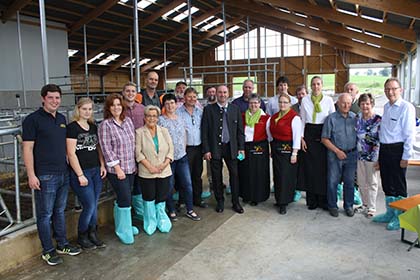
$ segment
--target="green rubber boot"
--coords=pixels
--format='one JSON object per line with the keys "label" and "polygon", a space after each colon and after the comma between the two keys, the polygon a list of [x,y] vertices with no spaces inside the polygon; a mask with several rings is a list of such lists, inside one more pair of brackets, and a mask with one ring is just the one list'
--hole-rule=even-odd
{"label": "green rubber boot", "polygon": [[[401,213],[402,215],[402,211],[396,209],[392,209],[394,215],[393,216],[391,220],[387,225],[387,230],[398,230],[400,229],[399,216]],[[399,201],[397,200],[405,199],[405,197],[399,196],[397,197],[396,197],[394,201]]]}
{"label": "green rubber boot", "polygon": [[157,204],[156,205],[156,209],[157,225],[158,229],[163,233],[167,233],[171,230],[172,226],[171,222],[165,211],[166,204],[165,202],[161,202]]}
{"label": "green rubber boot", "polygon": [[155,202],[154,200],[152,201],[143,201],[144,208],[143,223],[143,227],[145,231],[148,235],[152,235],[156,230],[157,224],[156,215]]}
{"label": "green rubber boot", "polygon": [[373,222],[382,223],[389,223],[392,219],[394,216],[394,212],[392,208],[390,208],[389,203],[390,203],[396,200],[396,198],[392,196],[386,196],[385,198],[386,208],[386,212],[383,214],[378,215],[374,216],[372,220]]}
{"label": "green rubber boot", "polygon": [[133,195],[132,198],[132,206],[134,209],[134,218],[139,220],[143,220],[144,208],[143,203],[143,199],[141,194],[139,195]]}

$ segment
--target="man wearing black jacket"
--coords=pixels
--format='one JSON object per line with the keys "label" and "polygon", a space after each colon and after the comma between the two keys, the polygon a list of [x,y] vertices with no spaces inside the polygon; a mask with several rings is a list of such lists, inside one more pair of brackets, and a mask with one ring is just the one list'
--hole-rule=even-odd
{"label": "man wearing black jacket", "polygon": [[238,166],[238,159],[243,159],[244,155],[244,129],[240,110],[238,106],[228,103],[229,93],[227,86],[222,85],[217,88],[216,98],[218,102],[206,106],[203,113],[202,124],[202,129],[201,133],[204,159],[210,160],[214,192],[217,203],[216,212],[220,213],[224,211],[224,200],[222,178],[222,170],[223,166],[222,159],[224,160],[228,168],[230,180],[232,200],[232,209],[236,212],[242,214],[244,211],[239,202],[239,189]]}

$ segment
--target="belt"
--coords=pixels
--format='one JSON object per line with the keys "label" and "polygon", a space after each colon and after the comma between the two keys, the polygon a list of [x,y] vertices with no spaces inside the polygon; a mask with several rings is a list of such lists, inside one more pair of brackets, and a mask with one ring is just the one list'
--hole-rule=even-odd
{"label": "belt", "polygon": [[391,148],[396,147],[400,147],[404,145],[404,143],[402,142],[398,142],[396,143],[389,143],[391,144],[380,143],[380,146],[383,147],[387,147]]}
{"label": "belt", "polygon": [[342,150],[343,152],[347,154],[352,152],[355,151],[356,151],[356,147],[353,148],[348,150]]}

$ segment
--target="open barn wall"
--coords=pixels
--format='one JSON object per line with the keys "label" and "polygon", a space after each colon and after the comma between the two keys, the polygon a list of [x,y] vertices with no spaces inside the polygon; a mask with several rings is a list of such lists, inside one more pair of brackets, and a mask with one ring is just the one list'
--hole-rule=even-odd
{"label": "open barn wall", "polygon": [[[327,45],[311,42],[311,56],[304,56],[277,58],[271,58],[267,59],[267,63],[278,63],[276,70],[276,79],[281,75],[288,76],[290,83],[289,90],[292,94],[299,85],[306,84],[305,80],[306,74],[335,74],[335,92],[342,92],[345,83],[348,82],[349,74],[348,67],[345,65],[356,63],[375,63],[379,61],[353,53],[340,51]],[[194,66],[224,65],[223,61],[215,61],[215,50],[209,50],[200,54],[194,55]],[[210,75],[204,76],[204,84],[224,84],[224,74]],[[168,79],[183,79],[184,73],[176,67],[171,67],[168,71]],[[228,65],[237,64],[246,64],[249,62],[246,60],[228,60]],[[275,92],[273,85],[269,83],[267,89],[267,96],[273,96]],[[246,72],[245,74],[228,74],[228,83],[232,83],[232,78],[236,76],[247,76]],[[251,64],[260,63],[264,63],[264,58],[251,59]],[[264,85],[260,84],[257,91],[264,96]],[[260,81],[264,81],[264,73],[258,73],[257,76]],[[269,73],[267,81],[273,82],[272,73]],[[237,68],[237,70],[247,70],[246,66]],[[185,61],[181,66],[188,67],[188,61]],[[204,72],[201,70],[194,70],[194,72]],[[263,70],[263,66],[258,67]]]}

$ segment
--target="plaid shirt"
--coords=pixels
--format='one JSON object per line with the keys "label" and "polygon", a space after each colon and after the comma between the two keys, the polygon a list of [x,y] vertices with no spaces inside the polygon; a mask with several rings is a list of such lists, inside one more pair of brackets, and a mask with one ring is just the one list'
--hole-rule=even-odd
{"label": "plaid shirt", "polygon": [[120,126],[113,118],[103,120],[100,125],[98,132],[100,144],[106,164],[107,170],[109,173],[116,174],[114,166],[119,164],[125,174],[131,174],[136,171],[135,154],[135,135],[133,122],[127,116]]}

